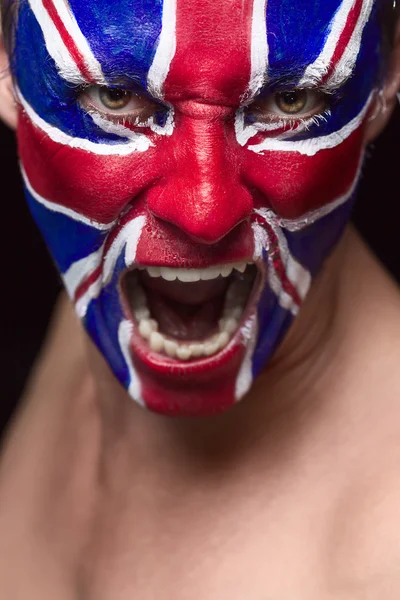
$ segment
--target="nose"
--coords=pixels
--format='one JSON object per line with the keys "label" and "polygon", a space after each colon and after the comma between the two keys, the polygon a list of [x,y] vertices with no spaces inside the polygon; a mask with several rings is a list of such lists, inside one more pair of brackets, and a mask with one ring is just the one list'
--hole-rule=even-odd
{"label": "nose", "polygon": [[221,112],[214,111],[212,106],[208,111],[204,106],[197,112],[192,110],[177,114],[174,132],[168,142],[168,155],[165,166],[165,175],[148,192],[147,202],[150,212],[156,217],[176,226],[192,239],[205,244],[214,244],[225,236],[237,225],[250,215],[253,205],[251,194],[241,181],[240,147],[235,138],[233,119],[224,118]]}

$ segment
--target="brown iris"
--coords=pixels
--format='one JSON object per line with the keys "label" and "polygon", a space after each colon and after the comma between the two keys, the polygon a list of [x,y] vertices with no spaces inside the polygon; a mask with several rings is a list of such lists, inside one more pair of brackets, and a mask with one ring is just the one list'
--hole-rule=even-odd
{"label": "brown iris", "polygon": [[275,100],[276,104],[281,111],[287,114],[296,114],[302,112],[307,105],[308,97],[306,90],[292,90],[275,94]]}
{"label": "brown iris", "polygon": [[125,108],[129,103],[132,98],[132,92],[119,88],[114,88],[102,87],[99,91],[99,98],[103,105],[110,110],[120,110]]}

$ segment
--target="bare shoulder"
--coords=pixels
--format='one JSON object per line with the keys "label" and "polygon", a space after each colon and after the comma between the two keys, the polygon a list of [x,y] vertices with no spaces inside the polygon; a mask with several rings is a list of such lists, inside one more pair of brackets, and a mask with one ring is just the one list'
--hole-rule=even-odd
{"label": "bare shoulder", "polygon": [[[347,426],[354,431],[354,438],[348,453],[348,473],[332,512],[329,559],[330,567],[334,582],[333,587],[338,593],[332,598],[359,600],[397,600],[400,596],[400,374],[398,370],[386,371],[386,384],[377,385],[369,391],[375,400],[374,408],[366,401],[365,412],[361,410]],[[365,430],[363,435],[357,434],[361,429]]]}
{"label": "bare shoulder", "polygon": [[351,327],[357,332],[341,361],[335,384],[341,395],[334,400],[344,403],[343,418],[335,433],[337,465],[345,474],[338,496],[332,506],[330,526],[328,558],[332,597],[345,600],[397,600],[400,596],[400,293],[399,285],[387,274],[363,244],[358,241],[353,247],[354,253],[346,270],[349,280],[345,328]]}
{"label": "bare shoulder", "polygon": [[[87,367],[82,334],[66,299],[62,296],[56,309],[46,343],[35,367],[25,395],[2,442],[0,460],[0,597],[21,598],[33,597],[26,586],[40,580],[43,600],[54,597],[54,589],[58,589],[57,598],[63,599],[62,590],[66,587],[59,582],[58,565],[70,561],[75,550],[68,542],[72,530],[81,527],[83,523],[75,517],[84,518],[85,507],[81,506],[81,514],[75,515],[78,496],[84,497],[83,488],[87,484],[76,476],[76,465],[92,459],[85,449],[85,438],[91,434],[91,385]],[[76,423],[86,422],[86,427],[78,428]],[[21,579],[21,569],[25,575]]]}

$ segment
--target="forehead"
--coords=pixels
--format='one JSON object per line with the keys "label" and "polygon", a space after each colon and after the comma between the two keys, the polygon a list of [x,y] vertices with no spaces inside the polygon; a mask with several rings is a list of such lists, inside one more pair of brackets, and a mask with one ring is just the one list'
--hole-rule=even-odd
{"label": "forehead", "polygon": [[46,88],[54,98],[71,96],[72,86],[95,83],[105,84],[136,83],[161,99],[174,103],[179,100],[194,99],[233,106],[253,97],[267,86],[271,88],[275,82],[284,85],[324,85],[334,90],[346,83],[354,70],[362,90],[361,95],[352,88],[348,97],[364,96],[374,84],[379,58],[379,38],[374,0],[68,0],[22,0],[17,39],[17,78],[27,97],[37,103],[33,89]]}
{"label": "forehead", "polygon": [[[268,47],[270,75],[283,69],[290,63],[301,68],[315,59],[318,55],[336,12],[342,4],[353,5],[355,0],[277,0],[118,0],[70,0],[69,4],[81,30],[88,41],[94,54],[101,64],[106,77],[119,76],[135,77],[144,80],[153,61],[160,38],[162,28],[169,20],[176,38],[176,45],[184,67],[191,71],[195,68],[201,73],[205,73],[211,64],[213,70],[246,69],[252,44]],[[252,39],[252,32],[256,28],[256,40]]]}

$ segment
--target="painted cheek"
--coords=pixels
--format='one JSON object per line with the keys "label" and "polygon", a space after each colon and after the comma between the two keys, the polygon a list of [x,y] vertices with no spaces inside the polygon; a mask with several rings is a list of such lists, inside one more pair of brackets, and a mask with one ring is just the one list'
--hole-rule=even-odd
{"label": "painted cheek", "polygon": [[257,207],[265,206],[273,209],[279,217],[287,219],[295,219],[312,211],[330,203],[347,194],[354,184],[359,170],[360,162],[363,151],[363,127],[360,127],[345,140],[333,148],[320,150],[313,156],[308,156],[295,152],[265,151],[261,154],[257,154],[248,149],[243,149],[246,156],[245,176],[246,184],[254,190],[255,200]]}
{"label": "painted cheek", "polygon": [[117,219],[129,203],[133,203],[138,196],[160,176],[163,163],[163,149],[162,140],[156,151],[153,146],[145,152],[134,152],[126,156],[110,155],[103,156],[65,145],[61,146],[33,125],[25,114],[21,112],[18,129],[18,141],[20,157],[29,181],[39,195],[47,199],[64,206],[102,223],[108,223]]}

